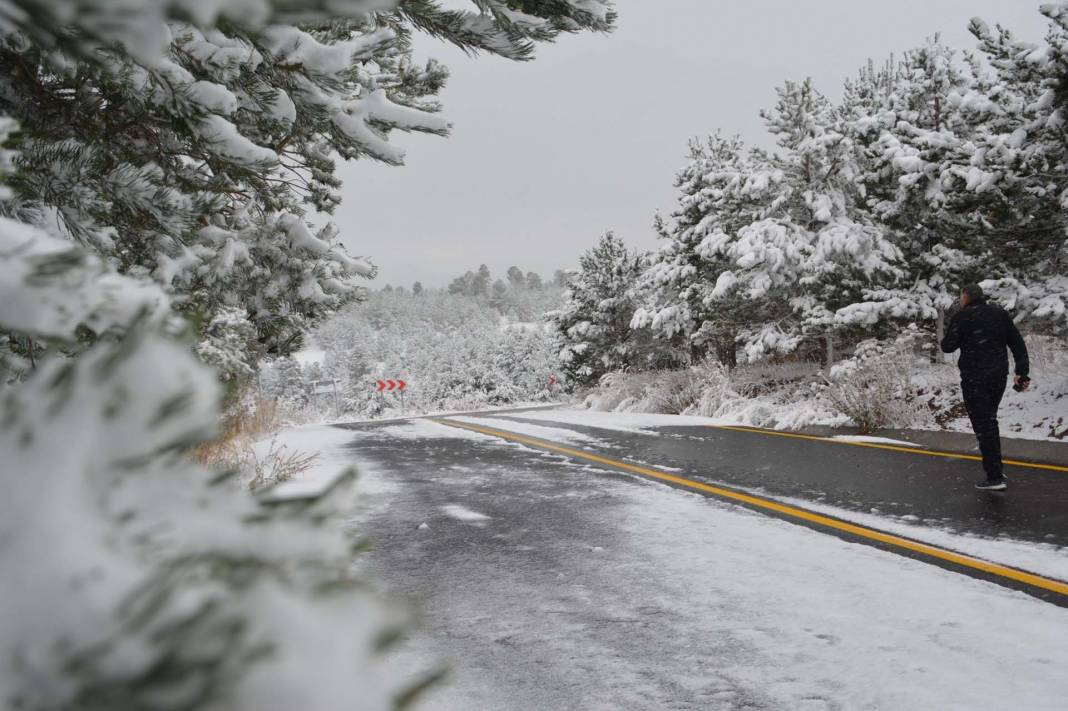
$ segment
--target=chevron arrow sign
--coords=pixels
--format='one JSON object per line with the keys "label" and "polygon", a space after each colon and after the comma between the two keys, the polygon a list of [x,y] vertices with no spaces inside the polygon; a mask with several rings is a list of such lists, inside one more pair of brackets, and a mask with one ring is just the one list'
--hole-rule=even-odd
{"label": "chevron arrow sign", "polygon": [[387,379],[385,380],[376,380],[376,389],[378,392],[387,391],[404,391],[407,385],[404,380],[396,379]]}

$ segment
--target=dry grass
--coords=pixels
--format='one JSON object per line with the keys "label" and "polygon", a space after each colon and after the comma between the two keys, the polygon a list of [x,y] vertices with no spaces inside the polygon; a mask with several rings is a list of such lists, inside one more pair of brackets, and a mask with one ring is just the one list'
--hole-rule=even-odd
{"label": "dry grass", "polygon": [[241,469],[248,463],[251,443],[279,430],[281,426],[280,410],[277,401],[265,399],[255,399],[250,402],[241,403],[232,410],[224,415],[222,430],[216,439],[202,444],[195,448],[192,453],[193,459],[204,466],[217,469]]}
{"label": "dry grass", "polygon": [[298,474],[311,468],[318,459],[318,454],[288,451],[285,445],[279,446],[272,436],[267,452],[261,456],[257,454],[253,444],[277,433],[284,423],[281,410],[276,400],[256,399],[243,402],[225,416],[221,434],[215,440],[202,444],[192,452],[193,458],[206,467],[221,471],[236,471],[251,490],[260,490],[291,479]]}

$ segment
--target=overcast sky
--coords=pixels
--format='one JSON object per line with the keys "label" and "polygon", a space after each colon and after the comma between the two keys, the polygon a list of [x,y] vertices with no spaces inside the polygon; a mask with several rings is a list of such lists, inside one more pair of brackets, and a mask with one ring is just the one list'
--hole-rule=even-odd
{"label": "overcast sky", "polygon": [[381,268],[377,285],[443,285],[457,275],[486,262],[497,277],[513,264],[548,275],[558,268],[572,266],[603,230],[613,229],[635,248],[652,248],[657,241],[650,225],[656,210],[671,211],[674,197],[672,176],[683,164],[688,138],[722,129],[757,144],[768,145],[758,111],[774,102],[774,88],[784,80],[811,76],[826,95],[838,99],[842,82],[870,57],[879,59],[917,45],[937,31],[953,46],[971,49],[976,45],[966,26],[973,15],[1014,29],[1022,36],[1039,41],[1047,25],[1037,10],[1042,0],[617,0],[619,27],[613,34],[564,36],[557,44],[541,47],[534,62],[518,63],[485,56],[473,58],[429,38],[418,41],[419,57],[432,56],[446,63],[453,73],[442,97],[454,130],[448,138],[394,133],[394,142],[407,150],[407,166],[396,168],[362,161],[342,166],[343,202],[335,218],[352,253],[371,257]]}

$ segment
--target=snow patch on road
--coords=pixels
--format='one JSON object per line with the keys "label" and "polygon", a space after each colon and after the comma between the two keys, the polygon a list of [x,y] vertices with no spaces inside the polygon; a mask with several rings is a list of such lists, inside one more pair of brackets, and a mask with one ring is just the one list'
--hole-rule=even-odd
{"label": "snow patch on road", "polygon": [[542,421],[584,426],[617,431],[649,435],[659,434],[656,430],[661,427],[682,426],[707,427],[724,424],[714,418],[694,416],[661,414],[604,412],[588,410],[550,410],[546,411],[523,413],[524,418]]}
{"label": "snow patch on road", "polygon": [[490,436],[424,419],[416,419],[399,424],[363,430],[355,430],[371,437],[378,437],[383,435],[396,439],[413,441],[439,438],[475,440],[484,442],[488,439],[497,439]]}
{"label": "snow patch on road", "polygon": [[484,522],[490,520],[490,516],[477,512],[457,504],[450,504],[439,507],[448,516],[455,519],[466,522]]}
{"label": "snow patch on road", "polygon": [[453,417],[452,419],[457,421],[509,432],[558,443],[580,444],[587,445],[603,445],[603,441],[585,434],[568,429],[538,425],[506,419],[477,417]]}
{"label": "snow patch on road", "polygon": [[847,442],[868,443],[887,444],[905,446],[917,448],[923,446],[911,442],[882,437],[861,435],[837,435],[828,439],[838,441]]}

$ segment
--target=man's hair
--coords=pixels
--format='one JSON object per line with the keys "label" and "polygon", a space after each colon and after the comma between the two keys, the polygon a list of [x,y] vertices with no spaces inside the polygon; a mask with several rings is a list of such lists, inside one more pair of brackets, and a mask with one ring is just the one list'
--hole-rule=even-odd
{"label": "man's hair", "polygon": [[978,284],[968,284],[963,287],[961,291],[963,294],[967,296],[969,302],[972,303],[982,301],[985,297],[983,290]]}

